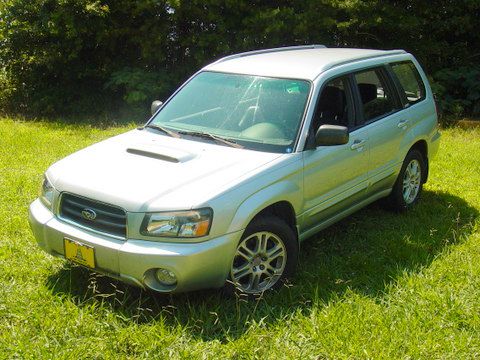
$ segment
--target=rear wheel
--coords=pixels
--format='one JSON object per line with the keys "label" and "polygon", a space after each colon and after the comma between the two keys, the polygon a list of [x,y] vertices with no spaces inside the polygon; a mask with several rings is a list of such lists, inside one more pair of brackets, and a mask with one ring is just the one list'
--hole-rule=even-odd
{"label": "rear wheel", "polygon": [[414,205],[418,200],[422,191],[424,181],[426,172],[426,164],[423,155],[417,150],[410,150],[405,159],[400,172],[388,200],[388,204],[393,210],[400,211],[405,211]]}
{"label": "rear wheel", "polygon": [[296,237],[292,229],[280,219],[275,217],[266,217],[255,221],[248,226],[238,245],[231,265],[230,274],[230,280],[234,287],[237,291],[251,295],[258,295],[264,292],[281,286],[287,277],[292,274],[297,263],[298,251],[298,245]]}

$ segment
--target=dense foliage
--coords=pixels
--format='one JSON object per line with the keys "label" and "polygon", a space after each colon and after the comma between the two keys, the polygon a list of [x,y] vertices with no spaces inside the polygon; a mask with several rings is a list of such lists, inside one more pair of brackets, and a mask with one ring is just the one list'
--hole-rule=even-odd
{"label": "dense foliage", "polygon": [[365,0],[330,0],[314,1],[294,0],[272,1],[216,0],[167,1],[155,0],[2,0],[0,8],[0,107],[7,111],[35,114],[77,114],[107,112],[128,108],[146,109],[152,99],[166,97],[182,81],[200,66],[226,54],[265,47],[313,43],[321,43],[331,46],[347,46],[381,48],[403,48],[415,54],[432,77],[435,91],[445,112],[457,115],[480,115],[480,33],[476,29],[480,15],[480,2],[476,0],[395,1]]}

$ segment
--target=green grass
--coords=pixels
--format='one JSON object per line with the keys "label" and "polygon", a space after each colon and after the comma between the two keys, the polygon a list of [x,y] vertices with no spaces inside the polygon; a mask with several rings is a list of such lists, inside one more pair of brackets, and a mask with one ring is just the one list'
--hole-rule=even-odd
{"label": "green grass", "polygon": [[431,174],[421,202],[409,213],[400,215],[389,213],[374,204],[312,238],[303,247],[298,272],[290,285],[256,302],[224,297],[220,291],[205,291],[175,296],[158,295],[127,286],[105,277],[98,276],[43,253],[37,246],[27,223],[27,206],[36,197],[43,173],[51,163],[80,148],[133,127],[134,125],[99,129],[88,125],[67,125],[60,123],[24,122],[2,119],[0,126],[0,358],[192,358],[270,358],[274,359],[305,358],[396,358],[415,359],[447,358],[480,358],[480,130],[444,130],[440,153],[431,165]]}

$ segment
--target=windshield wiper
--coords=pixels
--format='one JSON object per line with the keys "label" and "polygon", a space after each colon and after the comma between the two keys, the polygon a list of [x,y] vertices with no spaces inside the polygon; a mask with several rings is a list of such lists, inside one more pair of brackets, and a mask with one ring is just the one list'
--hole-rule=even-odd
{"label": "windshield wiper", "polygon": [[209,139],[222,143],[231,147],[244,149],[244,147],[233,140],[221,137],[213,134],[201,132],[189,131],[180,131],[177,133],[181,134],[197,137]]}
{"label": "windshield wiper", "polygon": [[144,128],[151,128],[157,130],[158,130],[172,137],[177,138],[181,138],[181,137],[178,133],[168,129],[159,125],[153,124],[148,124],[143,127]]}

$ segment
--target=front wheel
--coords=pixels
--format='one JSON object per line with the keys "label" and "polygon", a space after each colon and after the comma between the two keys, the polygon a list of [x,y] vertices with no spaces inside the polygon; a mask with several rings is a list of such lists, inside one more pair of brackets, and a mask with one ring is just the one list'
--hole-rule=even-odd
{"label": "front wheel", "polygon": [[423,185],[423,181],[425,177],[426,167],[425,160],[422,154],[417,150],[411,150],[407,155],[405,159],[400,172],[388,200],[389,205],[393,210],[400,211],[405,211],[414,205],[418,200],[422,191]]}
{"label": "front wheel", "polygon": [[258,295],[268,290],[279,287],[285,280],[288,276],[292,274],[297,263],[298,251],[298,245],[296,237],[292,229],[280,219],[275,217],[266,217],[255,221],[248,226],[238,245],[231,265],[230,274],[230,280],[235,289],[242,293],[253,295]]}

